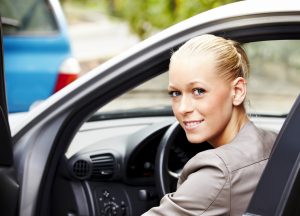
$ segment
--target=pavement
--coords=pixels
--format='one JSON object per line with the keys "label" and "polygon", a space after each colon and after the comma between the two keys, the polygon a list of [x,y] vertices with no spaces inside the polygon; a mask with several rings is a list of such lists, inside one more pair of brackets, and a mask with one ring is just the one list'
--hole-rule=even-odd
{"label": "pavement", "polygon": [[74,57],[78,59],[82,67],[83,73],[84,73],[103,62],[117,55],[138,43],[140,41],[138,37],[130,32],[129,28],[126,22],[122,22],[108,17],[100,13],[95,12],[91,13],[83,19],[79,21],[69,24],[69,33]]}

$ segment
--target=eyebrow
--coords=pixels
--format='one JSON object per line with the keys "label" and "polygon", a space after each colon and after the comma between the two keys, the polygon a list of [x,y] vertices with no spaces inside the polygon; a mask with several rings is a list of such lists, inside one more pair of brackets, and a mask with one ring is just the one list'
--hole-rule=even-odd
{"label": "eyebrow", "polygon": [[[193,81],[189,83],[188,82],[188,86],[192,86],[196,84],[206,85],[202,83],[204,82],[199,81],[195,80],[197,81]],[[178,89],[171,83],[168,85],[168,89]]]}
{"label": "eyebrow", "polygon": [[188,85],[192,85],[197,84],[205,85],[203,82],[199,81],[195,80],[197,81],[193,81],[188,84]]}
{"label": "eyebrow", "polygon": [[168,84],[168,89],[171,88],[177,88],[172,84]]}

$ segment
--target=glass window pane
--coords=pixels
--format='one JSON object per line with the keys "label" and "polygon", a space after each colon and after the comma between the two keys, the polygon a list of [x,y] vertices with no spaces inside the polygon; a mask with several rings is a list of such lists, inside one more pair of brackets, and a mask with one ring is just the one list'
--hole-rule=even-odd
{"label": "glass window pane", "polygon": [[0,8],[1,18],[2,18],[4,34],[8,35],[9,34],[39,34],[52,33],[56,31],[57,27],[52,9],[47,1],[43,0],[28,0],[24,1],[18,0],[0,0],[1,7]]}
{"label": "glass window pane", "polygon": [[167,92],[168,80],[168,73],[164,73],[148,81],[128,92],[119,97],[108,104],[101,109],[101,112],[119,110],[125,110],[140,109],[141,111],[146,108],[162,108],[171,106],[171,101],[169,96]]}
{"label": "glass window pane", "polygon": [[294,40],[284,40],[280,41],[267,41],[251,43],[244,45],[249,58],[251,70],[248,86],[248,98],[247,105],[249,113],[260,114],[265,114],[278,115],[287,114],[300,91],[300,51],[299,53],[300,45],[300,41]]}

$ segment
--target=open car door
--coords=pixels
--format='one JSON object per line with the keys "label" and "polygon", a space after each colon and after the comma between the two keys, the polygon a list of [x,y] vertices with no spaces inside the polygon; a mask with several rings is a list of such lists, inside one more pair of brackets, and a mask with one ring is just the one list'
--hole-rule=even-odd
{"label": "open car door", "polygon": [[300,215],[300,169],[300,135],[299,131],[300,121],[300,96],[298,96],[279,133],[274,145],[273,151],[255,192],[253,196],[247,211],[246,216],[262,215],[283,216],[296,216]]}
{"label": "open car door", "polygon": [[18,207],[18,198],[19,186],[17,182],[14,168],[13,163],[13,149],[11,136],[8,118],[7,104],[6,99],[5,82],[3,54],[2,28],[2,24],[0,21],[0,65],[0,113],[0,173],[0,214],[3,215],[10,216],[17,215]]}

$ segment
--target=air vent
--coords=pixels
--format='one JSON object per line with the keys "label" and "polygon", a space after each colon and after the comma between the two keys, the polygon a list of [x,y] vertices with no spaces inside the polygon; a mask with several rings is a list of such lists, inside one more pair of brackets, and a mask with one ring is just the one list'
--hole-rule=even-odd
{"label": "air vent", "polygon": [[73,173],[75,176],[77,178],[81,180],[88,178],[89,175],[91,170],[90,164],[87,161],[83,160],[77,160],[73,165]]}
{"label": "air vent", "polygon": [[93,165],[92,174],[92,178],[97,179],[108,179],[112,177],[114,172],[114,168],[115,162],[113,155],[109,154],[100,154],[96,155],[91,155],[90,157]]}

